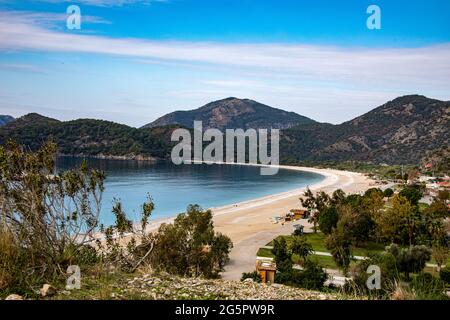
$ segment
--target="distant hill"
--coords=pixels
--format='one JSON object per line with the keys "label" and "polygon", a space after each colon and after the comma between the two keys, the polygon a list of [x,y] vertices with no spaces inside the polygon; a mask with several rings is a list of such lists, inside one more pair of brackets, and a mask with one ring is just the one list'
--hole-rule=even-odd
{"label": "distant hill", "polygon": [[249,128],[260,129],[266,128],[285,129],[298,125],[315,123],[315,121],[295,113],[286,111],[268,106],[249,99],[240,99],[231,97],[226,99],[215,101],[197,109],[188,111],[178,111],[170,113],[143,127],[153,127],[177,124],[192,129],[194,120],[203,121],[203,129],[216,128],[220,130],[241,128],[245,130]]}
{"label": "distant hill", "polygon": [[15,120],[14,117],[7,115],[0,115],[0,127],[7,124],[7,123],[11,122]]}
{"label": "distant hill", "polygon": [[[0,127],[0,144],[11,138],[35,150],[45,141],[50,138],[58,142],[60,154],[135,159],[153,158],[169,159],[173,144],[170,140],[171,132],[178,127],[190,127],[194,118],[205,120],[204,127],[212,126],[216,124],[220,127],[262,128],[269,125],[270,119],[266,116],[273,111],[273,118],[270,126],[293,124],[296,118],[301,124],[281,130],[280,155],[282,163],[341,161],[354,161],[395,164],[420,164],[429,159],[443,167],[448,166],[448,151],[450,135],[450,102],[431,99],[417,95],[409,95],[390,101],[361,116],[339,125],[319,123],[304,117],[262,105],[250,100],[240,100],[231,98],[212,103],[200,108],[201,112],[187,112],[190,118],[170,125],[164,125],[169,119],[156,121],[148,127],[138,129],[108,121],[85,119],[63,122],[36,114],[27,115]],[[257,115],[265,112],[264,118]]]}
{"label": "distant hill", "polygon": [[32,150],[36,150],[46,141],[52,138],[58,145],[60,155],[91,156],[109,158],[144,159],[155,158],[164,159],[170,157],[171,144],[170,139],[171,133],[175,127],[169,126],[162,128],[138,129],[108,121],[88,119],[81,119],[63,122],[33,113],[24,116],[0,128],[0,144],[10,138],[26,146]]}
{"label": "distant hill", "polygon": [[289,129],[283,132],[282,146],[279,150],[288,150],[291,155],[284,154],[285,159],[298,160],[350,160],[371,161],[381,163],[416,163],[432,152],[448,145],[450,134],[450,102],[431,99],[417,95],[399,97],[359,117],[339,125],[321,124],[306,127],[302,126]]}

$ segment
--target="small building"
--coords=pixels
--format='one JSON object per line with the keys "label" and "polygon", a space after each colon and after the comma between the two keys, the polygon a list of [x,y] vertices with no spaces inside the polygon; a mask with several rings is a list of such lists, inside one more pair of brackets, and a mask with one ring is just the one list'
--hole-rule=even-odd
{"label": "small building", "polygon": [[262,280],[262,283],[274,283],[275,281],[276,268],[276,264],[272,261],[264,260],[258,260],[256,266],[256,270],[258,274],[259,274]]}
{"label": "small building", "polygon": [[307,210],[299,209],[291,209],[290,212],[295,215],[294,216],[295,220],[298,220],[306,218],[308,214]]}

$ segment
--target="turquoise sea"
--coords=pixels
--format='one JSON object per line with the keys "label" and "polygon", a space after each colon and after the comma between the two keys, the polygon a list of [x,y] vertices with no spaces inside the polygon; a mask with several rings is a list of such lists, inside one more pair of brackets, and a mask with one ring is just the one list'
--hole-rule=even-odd
{"label": "turquoise sea", "polygon": [[[138,222],[140,206],[146,199],[147,193],[151,195],[156,206],[151,218],[158,219],[172,216],[185,211],[188,204],[198,204],[204,208],[217,207],[283,192],[320,182],[324,177],[314,173],[280,169],[277,175],[269,176],[260,176],[260,168],[249,166],[227,165],[189,164],[178,166],[174,165],[170,162],[159,162],[155,163],[131,161],[87,159],[89,166],[104,170],[107,174],[102,204],[101,221],[106,224],[113,223],[113,215],[111,211],[114,198],[120,199],[128,216]],[[65,157],[57,159],[57,169],[68,169],[81,163],[82,159]]]}

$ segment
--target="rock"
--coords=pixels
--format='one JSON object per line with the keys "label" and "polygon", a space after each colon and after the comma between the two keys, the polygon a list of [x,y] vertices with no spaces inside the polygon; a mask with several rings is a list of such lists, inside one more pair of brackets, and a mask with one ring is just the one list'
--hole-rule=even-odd
{"label": "rock", "polygon": [[23,297],[19,295],[15,294],[12,294],[8,296],[4,299],[7,300],[23,300]]}
{"label": "rock", "polygon": [[55,294],[56,294],[56,289],[52,286],[49,284],[44,284],[42,288],[40,290],[40,294],[42,297],[46,297],[51,296]]}
{"label": "rock", "polygon": [[123,283],[125,287],[120,288],[121,292],[125,295],[132,293],[146,298],[155,299],[202,299],[206,298],[210,299],[253,300],[299,300],[333,300],[337,298],[331,294],[291,287],[279,284],[268,284],[257,283],[250,279],[242,281],[212,280],[197,278],[187,278],[172,276],[161,277],[161,274],[153,274],[150,276],[146,275],[138,276],[132,281],[127,281]]}
{"label": "rock", "polygon": [[242,282],[253,283],[254,282],[253,279],[249,278],[247,278]]}

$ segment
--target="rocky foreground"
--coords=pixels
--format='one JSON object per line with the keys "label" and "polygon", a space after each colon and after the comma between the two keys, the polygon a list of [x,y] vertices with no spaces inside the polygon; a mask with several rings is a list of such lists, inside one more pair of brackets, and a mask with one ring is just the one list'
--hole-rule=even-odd
{"label": "rocky foreground", "polygon": [[327,300],[346,299],[342,296],[337,294],[328,294],[300,289],[277,284],[268,285],[264,284],[256,283],[249,279],[243,282],[219,280],[210,280],[164,276],[154,277],[148,274],[133,278],[122,284],[118,292],[114,294],[114,298],[119,299],[125,299],[128,297],[137,297],[145,299],[172,300],[197,299],[245,300],[243,299],[256,300]]}
{"label": "rocky foreground", "polygon": [[82,281],[81,288],[69,291],[63,288],[57,288],[45,283],[36,297],[25,297],[15,294],[9,295],[6,300],[41,299],[74,300],[331,300],[356,299],[351,297],[337,293],[328,293],[318,292],[276,284],[267,284],[255,283],[251,278],[244,281],[210,280],[195,278],[185,278],[173,276],[166,274],[160,275],[143,274],[133,277],[115,277],[107,280],[103,279],[86,278]]}

